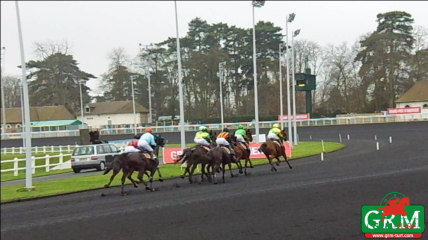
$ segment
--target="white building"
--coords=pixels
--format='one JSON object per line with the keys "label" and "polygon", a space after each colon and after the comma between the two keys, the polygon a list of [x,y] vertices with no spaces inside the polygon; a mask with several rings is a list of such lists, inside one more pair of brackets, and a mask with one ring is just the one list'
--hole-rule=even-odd
{"label": "white building", "polygon": [[421,113],[428,113],[428,80],[424,80],[418,82],[401,97],[397,100],[396,101],[396,107],[398,108],[415,107],[420,107],[421,109]]}
{"label": "white building", "polygon": [[[133,126],[134,122],[133,105],[133,101],[113,101],[107,102],[92,103],[85,105],[84,110],[84,114],[83,118],[78,114],[77,119],[85,123],[90,127],[110,127],[108,128],[128,127]],[[139,104],[135,102],[136,116],[136,121],[137,125],[144,123],[148,123],[148,118],[149,112],[146,108]]]}

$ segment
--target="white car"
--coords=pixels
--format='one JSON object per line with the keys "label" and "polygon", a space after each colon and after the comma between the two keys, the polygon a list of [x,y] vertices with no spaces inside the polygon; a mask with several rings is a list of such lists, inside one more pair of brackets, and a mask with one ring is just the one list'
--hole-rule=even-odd
{"label": "white car", "polygon": [[115,145],[111,144],[95,144],[93,145],[84,145],[76,147],[73,152],[71,156],[71,167],[75,173],[79,173],[83,169],[90,169],[94,168],[100,171],[102,171],[113,162],[114,157],[121,154],[121,152]]}

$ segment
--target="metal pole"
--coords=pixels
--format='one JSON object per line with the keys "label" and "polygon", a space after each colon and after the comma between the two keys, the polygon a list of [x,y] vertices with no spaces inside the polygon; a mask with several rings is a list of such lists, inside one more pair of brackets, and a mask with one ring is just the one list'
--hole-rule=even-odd
{"label": "metal pole", "polygon": [[254,98],[255,114],[255,118],[256,138],[256,143],[259,143],[259,122],[258,103],[258,94],[257,77],[257,73],[256,54],[256,45],[255,26],[255,15],[254,6],[252,6],[253,14],[253,65],[254,71],[253,75],[254,79]]}
{"label": "metal pole", "polygon": [[288,35],[288,17],[287,15],[286,28],[286,55],[287,81],[287,110],[288,120],[287,118],[288,126],[288,138],[291,143],[293,142],[292,130],[291,125],[291,103],[290,90],[289,67],[289,62]]}
{"label": "metal pole", "polygon": [[280,115],[281,129],[285,128],[284,127],[283,116],[283,95],[282,78],[282,70],[281,51],[281,47],[284,45],[280,43],[279,46],[279,79],[280,97]]}
{"label": "metal pole", "polygon": [[[3,133],[6,133],[6,119],[5,102],[4,89],[5,88],[1,87],[1,94],[2,110],[3,116],[2,120],[3,124]],[[1,62],[1,85],[3,86],[4,65],[5,56],[6,48],[4,47],[2,47]]]}
{"label": "metal pole", "polygon": [[25,123],[24,108],[23,91],[23,87],[21,82],[20,86],[20,90],[21,104],[21,112],[22,116],[21,127],[21,134],[23,142],[23,144],[24,150],[26,145],[25,143],[26,139],[25,141],[25,135],[23,134],[24,130],[23,132],[24,127],[23,127]]}
{"label": "metal pole", "polygon": [[83,122],[84,118],[83,113],[83,102],[82,87],[82,82],[80,79],[79,84],[80,90],[80,94],[81,110],[81,117],[82,121],[81,119],[82,122],[81,129],[83,129],[83,125],[84,127]]}
{"label": "metal pole", "polygon": [[223,130],[224,126],[224,121],[223,104],[223,97],[222,90],[223,72],[223,67],[225,63],[226,62],[222,62],[220,63],[219,64],[219,72],[220,90],[220,101],[221,119],[221,127]]}
{"label": "metal pole", "polygon": [[135,102],[134,85],[134,77],[136,76],[130,76],[131,82],[132,95],[133,103],[133,109],[134,125],[134,134],[137,135],[137,126],[136,115]]}
{"label": "metal pole", "polygon": [[181,147],[183,150],[186,146],[185,141],[184,120],[184,105],[182,80],[181,57],[179,34],[178,23],[177,3],[174,0],[175,4],[175,8],[176,26],[176,30],[177,38],[176,36],[177,52],[178,69],[179,85],[179,91],[180,111],[180,129],[181,143]]}
{"label": "metal pole", "polygon": [[292,59],[292,87],[293,105],[293,120],[294,138],[294,145],[298,145],[297,132],[296,111],[296,97],[295,84],[296,86],[295,79],[295,69],[294,45],[294,35],[292,30],[292,48],[291,46],[292,53],[291,51]]}
{"label": "metal pole", "polygon": [[35,189],[32,185],[32,169],[31,146],[31,127],[30,108],[28,92],[28,88],[26,76],[26,65],[25,61],[24,48],[22,32],[21,25],[18,1],[15,1],[17,18],[18,30],[20,45],[21,59],[22,77],[22,81],[24,96],[24,115],[26,120],[25,123],[25,127],[26,149],[26,190]]}
{"label": "metal pole", "polygon": [[149,67],[147,67],[147,71],[148,85],[149,102],[149,122],[151,125],[152,121],[152,112],[151,95],[151,83],[150,76]]}

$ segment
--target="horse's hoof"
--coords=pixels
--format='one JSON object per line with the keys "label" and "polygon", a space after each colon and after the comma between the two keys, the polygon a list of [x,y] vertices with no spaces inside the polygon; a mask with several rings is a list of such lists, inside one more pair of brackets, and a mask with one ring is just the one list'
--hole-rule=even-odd
{"label": "horse's hoof", "polygon": [[104,185],[104,188],[109,188],[109,185]]}
{"label": "horse's hoof", "polygon": [[216,182],[214,182],[214,184],[219,184]]}
{"label": "horse's hoof", "polygon": [[138,188],[138,185],[134,185],[134,188]]}
{"label": "horse's hoof", "polygon": [[250,168],[255,168],[252,166],[250,166]]}
{"label": "horse's hoof", "polygon": [[280,166],[280,164],[278,163],[275,164],[278,166]]}
{"label": "horse's hoof", "polygon": [[243,174],[243,171],[241,170],[238,172],[241,174]]}
{"label": "horse's hoof", "polygon": [[239,174],[235,174],[234,177],[239,177]]}
{"label": "horse's hoof", "polygon": [[128,194],[125,192],[121,192],[122,197],[123,196],[126,196]]}
{"label": "horse's hoof", "polygon": [[154,192],[158,191],[154,188],[149,190],[152,192]]}
{"label": "horse's hoof", "polygon": [[234,178],[235,176],[236,175],[231,175],[231,178]]}
{"label": "horse's hoof", "polygon": [[148,187],[145,187],[145,190],[152,190]]}
{"label": "horse's hoof", "polygon": [[159,179],[159,182],[163,182],[163,179]]}
{"label": "horse's hoof", "polygon": [[184,176],[181,176],[182,179],[184,179]]}
{"label": "horse's hoof", "polygon": [[291,165],[289,168],[292,169]]}
{"label": "horse's hoof", "polygon": [[107,195],[103,193],[102,192],[101,197],[105,197]]}

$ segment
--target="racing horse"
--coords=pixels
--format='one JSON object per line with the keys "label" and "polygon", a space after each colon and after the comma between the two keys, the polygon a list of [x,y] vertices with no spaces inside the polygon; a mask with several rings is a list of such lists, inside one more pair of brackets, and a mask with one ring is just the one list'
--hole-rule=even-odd
{"label": "racing horse", "polygon": [[[111,184],[111,183],[117,174],[123,169],[124,163],[123,159],[127,157],[131,154],[129,153],[123,153],[120,155],[116,156],[112,163],[109,167],[107,167],[103,174],[104,175],[113,170],[113,173],[109,181],[105,186],[107,189]],[[149,164],[153,164],[156,165],[156,169],[158,173],[159,177],[159,181],[161,182],[163,181],[159,167],[159,161],[157,160],[153,160],[149,159],[149,155],[147,154],[148,155],[142,154],[144,155],[138,157],[139,161],[149,161]],[[154,148],[154,153],[157,157],[160,147],[165,147],[165,140],[161,135],[157,134],[155,134],[155,141],[157,145]],[[133,184],[136,189],[138,187],[135,182],[131,177],[134,170],[140,170],[138,169],[132,169],[127,177]],[[145,169],[147,170],[144,172],[152,182],[153,174],[151,177],[146,171],[152,171],[149,169]],[[145,183],[142,179],[142,175],[141,174],[141,179],[139,178],[140,182],[142,182],[146,185],[146,189],[148,189],[147,185]]]}
{"label": "racing horse", "polygon": [[[251,150],[246,148],[245,145],[236,141],[236,137],[234,133],[231,135],[231,139],[234,146],[235,155],[241,165],[240,160],[245,160],[245,165],[244,172],[246,176],[247,174],[247,166],[249,162],[250,168],[254,168],[250,159]],[[249,142],[252,142],[253,140],[251,129],[245,129],[247,138],[247,143],[249,147]],[[240,169],[242,169],[242,164],[241,167]]]}
{"label": "racing horse", "polygon": [[91,144],[99,144],[108,143],[108,141],[104,140],[102,140],[100,139],[100,135],[98,130],[94,131],[90,131],[89,133],[90,137],[90,139]]}
{"label": "racing horse", "polygon": [[[209,164],[209,159],[207,156],[208,151],[210,151],[210,148],[198,144],[191,148],[183,149],[183,153],[175,160],[175,163],[182,163],[180,164],[187,163],[186,169],[181,177],[183,179],[188,172],[189,176],[189,181],[192,185],[193,181],[192,176],[198,164],[202,164],[202,180],[204,175],[209,178],[208,174],[205,171],[205,165]],[[215,143],[216,133],[211,130],[207,133],[209,133],[211,140],[211,148],[215,147]]]}
{"label": "racing horse", "polygon": [[[285,151],[285,146],[281,147],[281,146],[280,142],[272,140],[273,139],[268,139],[267,141],[260,146],[259,151],[264,153],[268,160],[270,165],[271,165],[271,171],[277,171],[276,167],[273,165],[272,160],[275,158],[277,161],[276,165],[279,166],[281,162],[279,158],[283,156],[288,165],[291,170],[293,168],[292,167],[287,159]],[[280,131],[283,137],[286,142],[288,139],[284,129]]]}
{"label": "racing horse", "polygon": [[[214,184],[217,184],[216,175],[217,171],[218,173],[221,168],[223,173],[222,178],[224,184],[225,182],[225,177],[224,177],[226,169],[225,169],[227,164],[229,167],[230,173],[232,178],[236,177],[239,175],[234,175],[232,169],[231,163],[235,161],[234,160],[233,158],[230,154],[230,150],[226,147],[221,146],[217,146],[210,150],[207,155],[208,155],[208,160],[209,164],[208,168],[211,167],[212,170],[210,175],[210,171],[208,170],[208,179],[211,183],[211,178],[210,176],[211,174],[214,180]],[[242,165],[238,164],[237,165],[239,169],[240,173],[242,173]],[[234,163],[239,163],[239,160],[235,160],[238,161]]]}

